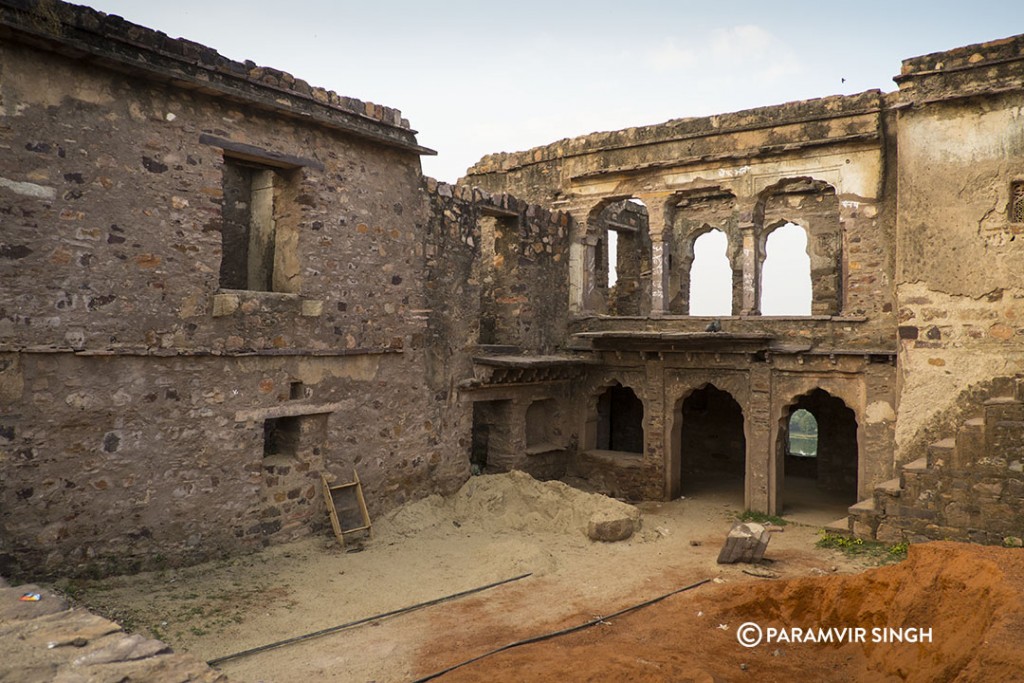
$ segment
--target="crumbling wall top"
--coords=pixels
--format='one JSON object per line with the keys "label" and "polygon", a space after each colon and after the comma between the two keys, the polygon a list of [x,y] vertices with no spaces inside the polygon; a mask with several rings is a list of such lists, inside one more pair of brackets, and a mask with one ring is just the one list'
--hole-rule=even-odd
{"label": "crumbling wall top", "polygon": [[1024,34],[1007,38],[956,48],[903,60],[901,73],[894,78],[900,88],[898,100],[904,104],[917,103],[996,93],[1024,89],[1024,73],[1020,68],[1024,58]]}
{"label": "crumbling wall top", "polygon": [[881,90],[870,90],[856,95],[827,97],[787,103],[704,117],[681,118],[658,124],[568,138],[543,146],[520,152],[491,154],[484,157],[467,171],[468,176],[507,171],[521,167],[580,155],[753,130],[850,117],[881,111],[883,105]]}
{"label": "crumbling wall top", "polygon": [[95,60],[109,67],[221,97],[242,101],[260,108],[303,118],[362,137],[423,154],[435,153],[416,144],[415,132],[399,110],[344,96],[310,84],[283,71],[256,65],[253,61],[238,62],[222,56],[214,49],[186,39],[176,38],[88,7],[51,0],[0,0],[0,39],[17,41],[52,50],[69,56]]}

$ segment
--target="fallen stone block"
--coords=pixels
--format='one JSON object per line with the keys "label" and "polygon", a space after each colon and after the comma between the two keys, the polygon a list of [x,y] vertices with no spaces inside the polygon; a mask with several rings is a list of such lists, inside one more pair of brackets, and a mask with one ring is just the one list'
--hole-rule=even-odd
{"label": "fallen stone block", "polygon": [[763,525],[752,522],[739,522],[734,524],[716,561],[720,564],[730,564],[738,562],[755,563],[762,559],[770,538],[770,533]]}
{"label": "fallen stone block", "polygon": [[588,536],[591,540],[606,542],[614,542],[629,539],[639,526],[639,512],[634,509],[632,510],[615,511],[605,510],[595,512],[591,517],[588,524]]}
{"label": "fallen stone block", "polygon": [[159,641],[145,638],[139,634],[126,635],[117,634],[108,637],[112,642],[74,660],[76,666],[101,664],[115,662],[127,662],[143,659],[170,652],[170,647]]}

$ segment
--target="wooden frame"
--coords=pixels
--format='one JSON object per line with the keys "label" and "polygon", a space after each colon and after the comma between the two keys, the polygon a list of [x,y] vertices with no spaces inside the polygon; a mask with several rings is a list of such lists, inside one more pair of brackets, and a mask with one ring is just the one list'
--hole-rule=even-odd
{"label": "wooden frame", "polygon": [[321,473],[322,491],[334,534],[341,545],[345,547],[345,534],[362,531],[366,531],[368,536],[372,533],[371,524],[364,498],[360,481],[357,472],[353,469],[353,481],[346,483],[332,486],[328,481],[325,475]]}

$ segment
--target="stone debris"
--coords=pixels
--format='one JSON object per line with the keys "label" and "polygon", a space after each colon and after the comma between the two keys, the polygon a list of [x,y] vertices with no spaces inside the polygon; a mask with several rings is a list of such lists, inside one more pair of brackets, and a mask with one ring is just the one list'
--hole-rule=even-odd
{"label": "stone debris", "polygon": [[593,541],[612,542],[625,540],[631,537],[639,525],[639,515],[627,510],[623,512],[616,511],[600,510],[592,515],[588,524],[588,537]]}
{"label": "stone debris", "polygon": [[[193,656],[174,653],[164,642],[126,633],[116,623],[81,609],[71,607],[57,594],[33,585],[10,587],[0,578],[0,637],[3,643],[3,655],[0,659],[0,681],[62,681],[66,682],[117,681],[192,681],[202,683],[226,683],[227,678]],[[38,592],[42,598],[35,602],[24,602],[19,598],[27,592]]]}
{"label": "stone debris", "polygon": [[732,564],[737,562],[756,563],[762,559],[770,538],[770,534],[763,525],[752,522],[737,522],[731,529],[717,560],[718,564]]}

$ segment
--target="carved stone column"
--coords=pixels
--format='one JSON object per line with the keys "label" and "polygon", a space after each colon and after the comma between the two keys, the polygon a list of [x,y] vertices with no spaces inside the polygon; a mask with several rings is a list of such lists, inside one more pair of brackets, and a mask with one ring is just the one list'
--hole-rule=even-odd
{"label": "carved stone column", "polygon": [[663,201],[651,201],[647,206],[649,221],[649,233],[651,241],[651,264],[652,268],[651,277],[651,317],[661,317],[666,311],[665,293],[667,289],[668,279],[668,262],[669,250],[666,245],[664,238],[667,232],[665,207]]}
{"label": "carved stone column", "polygon": [[741,315],[757,315],[761,312],[759,308],[760,298],[760,271],[757,254],[755,227],[754,223],[740,223],[739,229],[742,240],[742,302]]}

